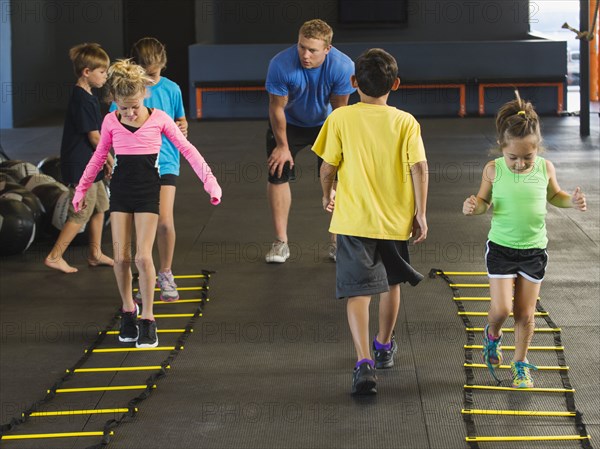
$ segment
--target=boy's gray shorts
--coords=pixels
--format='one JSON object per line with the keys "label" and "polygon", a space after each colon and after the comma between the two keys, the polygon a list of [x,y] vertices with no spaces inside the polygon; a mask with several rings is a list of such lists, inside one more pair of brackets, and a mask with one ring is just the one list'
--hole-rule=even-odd
{"label": "boy's gray shorts", "polygon": [[423,279],[423,275],[419,273],[410,265],[407,241],[386,240],[352,236],[337,234],[336,273],[336,297],[341,299],[358,296],[366,296],[389,291],[389,286],[405,282],[416,285]]}

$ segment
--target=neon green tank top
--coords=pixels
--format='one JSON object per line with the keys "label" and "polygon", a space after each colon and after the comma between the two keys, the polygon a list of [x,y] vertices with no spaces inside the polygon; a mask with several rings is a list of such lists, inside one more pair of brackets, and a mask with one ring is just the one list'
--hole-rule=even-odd
{"label": "neon green tank top", "polygon": [[545,158],[537,157],[531,172],[524,174],[513,173],[507,165],[503,156],[495,160],[496,174],[492,189],[492,197],[493,213],[490,230],[488,237],[492,242],[509,248],[522,249],[538,248],[545,249],[548,243],[545,223],[548,181]]}

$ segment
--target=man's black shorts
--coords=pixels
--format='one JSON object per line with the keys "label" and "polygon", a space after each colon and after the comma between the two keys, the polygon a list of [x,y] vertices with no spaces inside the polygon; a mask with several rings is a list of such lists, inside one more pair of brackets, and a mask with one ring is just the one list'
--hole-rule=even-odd
{"label": "man's black shorts", "polygon": [[[308,146],[312,147],[320,131],[321,126],[313,127],[300,127],[288,124],[286,129],[288,144],[291,153],[294,160],[300,151]],[[295,167],[290,170],[289,163],[286,163],[282,172],[281,177],[277,177],[276,173],[273,175],[269,174],[268,182],[272,184],[283,184],[296,179]],[[271,127],[269,126],[266,136],[266,141],[267,159],[276,147],[276,141]],[[322,159],[318,158],[318,170],[320,170]]]}

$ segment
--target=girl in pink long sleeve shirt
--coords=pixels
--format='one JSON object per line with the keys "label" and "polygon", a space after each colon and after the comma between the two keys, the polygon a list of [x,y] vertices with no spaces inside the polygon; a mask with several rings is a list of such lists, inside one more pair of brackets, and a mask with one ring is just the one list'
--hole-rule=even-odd
{"label": "girl in pink long sleeve shirt", "polygon": [[[143,101],[146,94],[146,87],[151,81],[142,68],[127,60],[115,62],[110,68],[108,82],[111,94],[119,109],[107,115],[102,124],[100,141],[78,184],[73,202],[76,212],[85,206],[84,198],[86,192],[103,166],[111,147],[115,149],[116,161],[111,182],[110,206],[115,265],[114,270],[122,302],[122,316],[119,337],[120,342],[136,342],[136,347],[156,347],[158,343],[152,305],[156,272],[152,257],[152,252],[158,221],[160,187],[157,166],[157,156],[161,147],[163,133],[178,148],[203,183],[213,205],[219,205],[222,193],[219,185],[210,168],[198,151],[184,136],[171,118],[161,110],[145,108]],[[143,308],[139,324],[137,318],[138,311],[132,295],[131,251],[132,243],[131,230],[135,226],[137,236],[135,262],[138,269]]]}

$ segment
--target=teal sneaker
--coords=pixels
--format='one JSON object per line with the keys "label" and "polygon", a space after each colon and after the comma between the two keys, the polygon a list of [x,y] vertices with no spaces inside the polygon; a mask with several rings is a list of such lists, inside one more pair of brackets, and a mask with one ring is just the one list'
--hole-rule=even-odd
{"label": "teal sneaker", "polygon": [[496,381],[500,382],[495,373],[495,368],[497,368],[501,365],[503,358],[502,350],[501,347],[502,335],[495,338],[490,336],[488,332],[489,324],[484,327],[483,348],[483,356],[484,362],[487,366],[490,372]]}
{"label": "teal sneaker", "polygon": [[512,385],[513,388],[533,388],[533,382],[530,371],[531,369],[536,370],[538,369],[537,366],[530,364],[526,361],[512,361],[510,365],[513,378]]}

